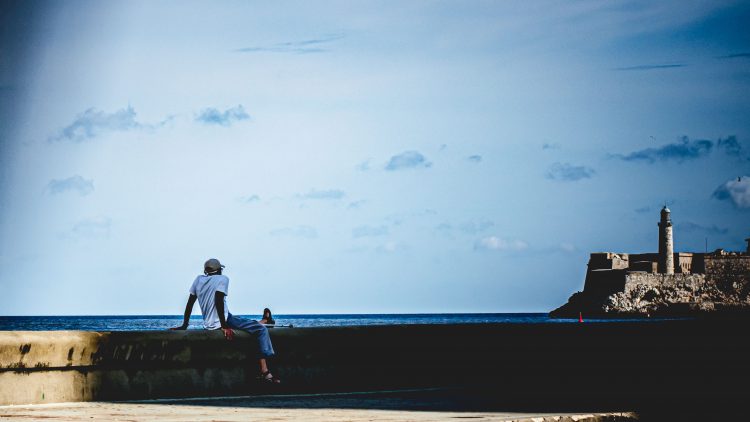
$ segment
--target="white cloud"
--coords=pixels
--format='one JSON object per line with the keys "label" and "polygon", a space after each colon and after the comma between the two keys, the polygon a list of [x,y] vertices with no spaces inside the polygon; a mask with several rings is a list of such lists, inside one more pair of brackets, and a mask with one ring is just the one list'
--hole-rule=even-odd
{"label": "white cloud", "polygon": [[74,236],[85,238],[106,238],[110,236],[112,222],[110,218],[106,217],[95,217],[82,220],[75,224],[71,231]]}
{"label": "white cloud", "polygon": [[572,252],[576,251],[576,246],[570,243],[564,242],[559,245],[560,250],[564,251],[565,252]]}
{"label": "white cloud", "polygon": [[404,250],[406,249],[406,245],[400,242],[396,241],[388,241],[376,247],[376,251],[380,253],[393,253]]}
{"label": "white cloud", "polygon": [[320,53],[329,51],[330,43],[344,38],[344,34],[329,34],[318,38],[290,41],[266,45],[258,45],[250,47],[241,48],[234,51],[244,53],[286,53],[299,54]]}
{"label": "white cloud", "polygon": [[251,194],[253,195],[244,196],[239,199],[241,203],[250,203],[259,202],[260,200],[260,196],[256,194]]}
{"label": "white cloud", "polygon": [[361,226],[355,227],[352,231],[352,236],[355,238],[380,236],[387,235],[389,231],[387,226]]}
{"label": "white cloud", "polygon": [[249,119],[251,117],[247,113],[242,105],[238,105],[238,106],[224,110],[223,112],[215,108],[210,107],[203,110],[195,117],[195,120],[202,123],[212,125],[229,126],[235,122]]}
{"label": "white cloud", "polygon": [[357,209],[362,207],[366,202],[365,200],[358,200],[356,201],[350,202],[348,206],[346,207],[349,209]]}
{"label": "white cloud", "polygon": [[583,179],[590,178],[596,173],[591,167],[572,165],[568,163],[561,163],[557,162],[550,167],[546,175],[547,178],[552,180],[569,181],[577,181]]}
{"label": "white cloud", "polygon": [[520,251],[528,248],[528,244],[524,241],[520,240],[512,240],[500,238],[496,236],[489,236],[476,240],[474,247],[475,250],[489,250],[512,251]]}
{"label": "white cloud", "polygon": [[56,135],[48,139],[51,141],[63,141],[82,142],[107,132],[121,132],[140,129],[146,130],[161,127],[171,121],[173,117],[169,117],[155,124],[147,124],[141,123],[136,120],[136,113],[133,107],[129,106],[127,108],[121,109],[112,113],[108,113],[92,108],[86,110],[75,118],[73,122],[64,128]]}
{"label": "white cloud", "polygon": [[720,200],[726,200],[730,201],[738,208],[745,209],[750,208],[750,177],[746,176],[743,176],[737,179],[733,179],[723,184],[716,189],[713,194],[713,197]]}
{"label": "white cloud", "polygon": [[305,194],[298,194],[297,196],[302,199],[323,200],[336,200],[341,199],[346,196],[345,192],[341,190],[337,189],[320,190],[312,189],[311,191]]}
{"label": "white cloud", "polygon": [[413,168],[422,167],[429,168],[433,164],[427,160],[424,155],[417,151],[405,151],[405,152],[392,156],[391,158],[385,167],[386,170],[392,171]]}
{"label": "white cloud", "polygon": [[58,194],[69,191],[75,191],[81,196],[86,196],[94,191],[93,180],[89,179],[85,179],[79,175],[75,175],[64,179],[54,179],[49,182],[47,188],[50,194]]}
{"label": "white cloud", "polygon": [[273,236],[285,236],[303,238],[311,239],[319,237],[316,229],[312,227],[308,226],[297,226],[295,227],[285,227],[276,229],[271,231],[270,234]]}
{"label": "white cloud", "polygon": [[355,166],[355,169],[359,171],[368,171],[370,168],[371,159],[366,159]]}

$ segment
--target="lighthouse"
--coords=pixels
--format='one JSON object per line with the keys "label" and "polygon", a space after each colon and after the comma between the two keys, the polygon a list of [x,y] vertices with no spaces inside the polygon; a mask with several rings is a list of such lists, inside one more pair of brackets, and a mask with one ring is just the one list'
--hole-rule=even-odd
{"label": "lighthouse", "polygon": [[670,274],[674,274],[674,254],[673,229],[670,215],[670,211],[665,205],[661,211],[661,219],[658,224],[659,228],[659,246],[658,269],[658,273]]}

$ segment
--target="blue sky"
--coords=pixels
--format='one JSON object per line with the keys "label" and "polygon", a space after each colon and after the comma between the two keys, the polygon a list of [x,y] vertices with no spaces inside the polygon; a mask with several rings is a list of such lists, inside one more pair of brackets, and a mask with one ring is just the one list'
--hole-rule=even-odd
{"label": "blue sky", "polygon": [[267,306],[279,313],[460,312],[545,312],[557,306],[582,287],[589,251],[656,251],[658,210],[667,201],[673,213],[677,251],[723,248],[740,251],[750,231],[750,36],[746,29],[750,8],[746,2],[553,2],[289,2],[39,1],[3,3],[0,39],[0,273],[0,315],[87,314],[180,314],[191,282],[209,256],[221,259],[231,280],[229,309],[254,315]]}

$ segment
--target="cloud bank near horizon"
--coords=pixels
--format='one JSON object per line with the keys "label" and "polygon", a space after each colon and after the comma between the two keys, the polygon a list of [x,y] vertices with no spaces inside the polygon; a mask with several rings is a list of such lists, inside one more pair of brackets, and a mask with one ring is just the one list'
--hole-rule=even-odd
{"label": "cloud bank near horizon", "polygon": [[703,139],[699,140],[691,140],[685,136],[677,142],[656,147],[642,149],[626,154],[614,154],[613,157],[630,162],[644,162],[650,164],[672,161],[682,163],[686,161],[695,160],[706,157],[715,149],[723,151],[727,156],[740,157],[744,152],[743,146],[738,140],[736,136],[730,136],[726,138],[721,138],[716,141],[707,140]]}

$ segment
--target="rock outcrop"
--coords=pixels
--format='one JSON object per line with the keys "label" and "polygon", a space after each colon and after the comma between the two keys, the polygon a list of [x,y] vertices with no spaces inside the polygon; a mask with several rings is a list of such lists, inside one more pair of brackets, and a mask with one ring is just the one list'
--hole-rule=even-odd
{"label": "rock outcrop", "polygon": [[574,293],[567,303],[551,312],[549,316],[559,318],[577,318],[579,313],[589,317],[614,317],[686,316],[742,312],[750,313],[750,274],[739,272],[728,278],[725,274],[715,276],[695,275],[665,277],[648,274],[627,274],[624,291],[604,296],[583,292]]}

